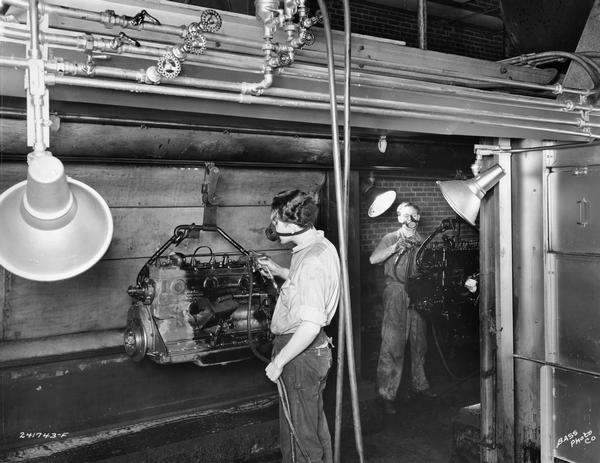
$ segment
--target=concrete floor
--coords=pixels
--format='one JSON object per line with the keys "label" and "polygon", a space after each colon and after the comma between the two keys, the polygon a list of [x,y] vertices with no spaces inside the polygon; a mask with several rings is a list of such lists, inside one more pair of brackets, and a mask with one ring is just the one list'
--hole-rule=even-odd
{"label": "concrete floor", "polygon": [[[365,461],[369,463],[450,463],[453,451],[452,421],[457,418],[459,408],[479,402],[479,378],[474,376],[464,380],[456,380],[437,385],[433,389],[439,394],[437,398],[412,397],[408,398],[401,392],[396,402],[398,414],[394,416],[384,415],[381,411],[381,405],[376,405],[380,410],[376,414],[377,419],[363,424],[363,444]],[[351,430],[346,429],[343,435],[341,461],[345,463],[355,463],[359,461],[355,447],[354,438]],[[280,463],[280,455],[270,455],[256,460],[252,459],[251,463]],[[344,421],[352,420],[350,415],[346,415]],[[333,424],[329,419],[331,428]]]}
{"label": "concrete floor", "polygon": [[[477,376],[464,381],[456,381],[433,389],[439,394],[437,398],[432,399],[420,397],[398,399],[396,404],[398,412],[395,416],[383,415],[383,424],[380,430],[371,433],[367,428],[363,431],[365,461],[372,463],[450,463],[453,445],[452,434],[452,421],[456,418],[461,407],[479,402],[479,380]],[[345,443],[342,454],[344,463],[350,463],[359,461],[354,448],[354,442]]]}

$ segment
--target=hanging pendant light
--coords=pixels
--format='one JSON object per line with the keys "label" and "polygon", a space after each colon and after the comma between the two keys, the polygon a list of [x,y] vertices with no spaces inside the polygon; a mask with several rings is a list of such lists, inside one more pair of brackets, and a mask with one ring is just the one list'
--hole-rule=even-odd
{"label": "hanging pendant light", "polygon": [[103,256],[111,242],[113,230],[113,221],[108,205],[95,190],[83,183],[65,176],[63,163],[46,149],[42,112],[43,98],[46,92],[44,77],[44,68],[39,46],[38,31],[37,0],[29,0],[29,15],[31,35],[31,46],[28,73],[28,117],[32,117],[34,129],[33,152],[28,155],[28,168],[27,179],[11,187],[0,195],[0,265],[10,272],[27,279],[38,281],[57,281],[75,276],[89,269]]}
{"label": "hanging pendant light", "polygon": [[385,188],[375,187],[375,178],[372,172],[362,187],[362,193],[365,198],[366,203],[368,207],[368,211],[367,213],[370,218],[378,217],[387,211],[395,202],[397,194],[395,190]]}

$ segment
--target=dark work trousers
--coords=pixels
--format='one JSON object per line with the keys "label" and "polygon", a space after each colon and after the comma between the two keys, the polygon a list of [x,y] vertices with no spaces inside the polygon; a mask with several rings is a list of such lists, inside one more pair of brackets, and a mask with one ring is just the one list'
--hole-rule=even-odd
{"label": "dark work trousers", "polygon": [[411,382],[412,389],[416,391],[422,391],[429,388],[429,384],[426,378],[424,366],[427,348],[426,322],[419,313],[409,308],[409,299],[403,284],[397,283],[388,283],[384,289],[383,298],[384,311],[382,325],[382,339],[377,370],[378,386],[379,393],[385,400],[394,400],[401,380],[403,369],[406,343],[410,343],[412,377]]}
{"label": "dark work trousers", "polygon": [[[332,463],[333,459],[330,433],[323,408],[323,391],[326,385],[327,375],[332,363],[332,354],[329,345],[318,347],[328,342],[327,336],[322,330],[309,347],[286,365],[280,377],[283,381],[287,393],[292,423],[295,429],[298,440],[310,457],[308,461],[294,441],[294,450],[297,463]],[[292,463],[292,452],[290,430],[280,401],[279,411],[280,433],[280,445],[284,463]],[[286,345],[292,334],[276,336],[273,345],[273,357]]]}

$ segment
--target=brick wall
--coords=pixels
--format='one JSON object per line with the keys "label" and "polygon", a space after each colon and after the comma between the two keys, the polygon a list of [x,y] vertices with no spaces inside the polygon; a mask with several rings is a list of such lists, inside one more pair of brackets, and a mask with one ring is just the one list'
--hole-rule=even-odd
{"label": "brick wall", "polygon": [[[429,15],[427,19],[427,48],[430,50],[495,61],[504,58],[504,38],[503,33],[455,21],[451,21]],[[417,13],[388,7],[372,3],[363,2],[359,4],[350,2],[352,32],[354,33],[404,41],[409,47],[418,47],[418,40]],[[326,0],[332,29],[343,30],[343,3],[339,0]],[[499,15],[499,0],[478,0],[469,3],[469,7],[474,11],[491,15]],[[313,0],[309,5],[313,12],[317,7],[317,0]]]}
{"label": "brick wall", "polygon": [[[393,189],[397,191],[397,201],[391,208],[379,217],[371,218],[367,216],[368,204],[361,198],[360,215],[361,277],[362,351],[362,376],[374,380],[381,338],[380,334],[383,312],[381,296],[384,288],[383,266],[379,265],[370,265],[368,257],[385,234],[398,229],[399,225],[396,214],[396,207],[400,202],[409,201],[418,205],[421,210],[421,220],[418,231],[425,240],[444,218],[456,216],[443,197],[433,178],[409,178],[388,173],[375,174],[375,186]],[[477,231],[464,222],[460,230],[461,239],[472,240],[477,239]],[[430,356],[436,357],[434,346],[430,343]],[[439,236],[433,240],[438,241]]]}
{"label": "brick wall", "polygon": [[[395,207],[401,202],[409,201],[418,205],[421,210],[421,221],[419,225],[419,232],[424,239],[438,226],[443,218],[456,216],[455,212],[447,204],[434,180],[429,178],[406,178],[389,176],[381,177],[376,176],[375,187],[394,189],[397,193],[397,201],[395,205],[379,217],[371,218],[367,215],[368,206],[363,198],[361,202],[360,229],[360,237],[361,251],[371,253],[384,234],[398,229],[399,225],[397,220]],[[465,225],[461,231],[473,237],[472,227]]]}

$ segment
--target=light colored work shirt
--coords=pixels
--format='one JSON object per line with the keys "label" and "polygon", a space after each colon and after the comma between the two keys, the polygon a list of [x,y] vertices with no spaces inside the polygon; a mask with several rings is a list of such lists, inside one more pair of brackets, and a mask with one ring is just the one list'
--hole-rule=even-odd
{"label": "light colored work shirt", "polygon": [[271,323],[271,331],[276,335],[294,333],[300,324],[306,320],[322,327],[329,324],[336,312],[340,294],[340,264],[337,251],[331,242],[324,237],[324,232],[319,230],[314,242],[301,246],[297,246],[292,249],[292,256],[288,278],[282,286]]}

